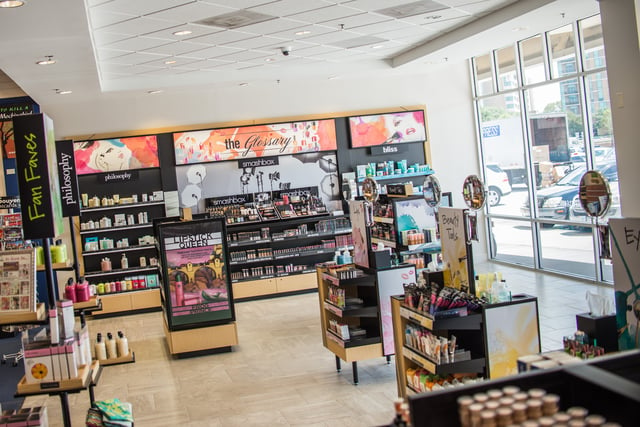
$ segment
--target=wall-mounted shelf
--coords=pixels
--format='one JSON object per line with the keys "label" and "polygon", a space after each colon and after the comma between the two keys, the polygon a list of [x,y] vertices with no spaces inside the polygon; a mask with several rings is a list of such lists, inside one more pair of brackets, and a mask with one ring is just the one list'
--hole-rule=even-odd
{"label": "wall-mounted shelf", "polygon": [[164,201],[153,201],[149,202],[125,203],[107,206],[94,207],[90,207],[81,209],[81,214],[104,211],[109,211],[133,208],[164,205]]}
{"label": "wall-mounted shelf", "polygon": [[91,256],[102,255],[112,253],[116,253],[138,251],[147,250],[156,248],[155,245],[139,245],[135,246],[131,246],[118,248],[112,248],[95,251],[85,251],[81,254],[84,256]]}
{"label": "wall-mounted shelf", "polygon": [[147,228],[151,228],[153,226],[152,223],[146,223],[142,224],[138,224],[125,226],[112,227],[104,228],[97,228],[86,230],[81,230],[80,233],[82,235],[99,233],[112,232],[116,232],[130,230]]}

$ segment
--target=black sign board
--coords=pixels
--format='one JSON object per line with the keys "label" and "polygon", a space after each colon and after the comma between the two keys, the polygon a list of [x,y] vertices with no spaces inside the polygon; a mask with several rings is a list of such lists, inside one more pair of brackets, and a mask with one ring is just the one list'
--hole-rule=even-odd
{"label": "black sign board", "polygon": [[408,149],[406,145],[391,144],[389,145],[384,145],[374,146],[370,147],[371,153],[372,156],[376,156],[394,154],[405,153]]}
{"label": "black sign board", "polygon": [[0,196],[0,209],[11,209],[20,208],[20,200],[18,196]]}
{"label": "black sign board", "polygon": [[242,205],[253,202],[253,193],[248,194],[240,194],[221,197],[206,198],[206,207],[223,207],[233,205]]}
{"label": "black sign board", "polygon": [[137,181],[139,178],[139,170],[126,170],[128,171],[109,172],[96,175],[99,183],[104,184],[116,182],[122,182]]}
{"label": "black sign board", "polygon": [[76,216],[80,215],[79,192],[78,188],[76,170],[74,157],[73,140],[56,141],[56,150],[58,170],[58,176],[60,180],[60,185],[62,208],[62,212],[63,216],[68,217]]}
{"label": "black sign board", "polygon": [[388,196],[401,196],[412,195],[412,184],[387,184],[386,188]]}
{"label": "black sign board", "polygon": [[51,238],[60,235],[63,228],[58,172],[56,167],[55,144],[53,132],[53,122],[45,114],[37,114],[13,117],[13,121],[16,150],[16,166],[21,204],[24,238],[29,239]]}
{"label": "black sign board", "polygon": [[264,157],[245,159],[238,160],[238,169],[261,167],[274,166],[279,165],[279,158],[276,156],[272,156],[270,157]]}

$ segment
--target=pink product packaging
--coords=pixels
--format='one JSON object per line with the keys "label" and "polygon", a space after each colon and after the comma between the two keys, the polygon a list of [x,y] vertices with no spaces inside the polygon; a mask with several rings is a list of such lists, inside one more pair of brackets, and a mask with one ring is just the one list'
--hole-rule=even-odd
{"label": "pink product packaging", "polygon": [[52,344],[58,344],[60,336],[59,329],[59,325],[57,315],[57,311],[55,308],[49,310],[50,335],[50,340]]}
{"label": "pink product packaging", "polygon": [[24,350],[25,365],[25,378],[27,383],[37,383],[55,381],[55,372],[50,347],[44,347]]}
{"label": "pink product packaging", "polygon": [[75,287],[75,294],[76,302],[84,302],[89,300],[90,298],[90,294],[89,285],[87,281],[86,280],[81,283],[77,283]]}
{"label": "pink product packaging", "polygon": [[74,339],[70,339],[65,341],[65,362],[67,367],[67,371],[70,379],[77,378],[78,376],[78,367],[79,365],[78,360],[78,356],[77,343]]}
{"label": "pink product packaging", "polygon": [[73,302],[69,300],[61,300],[57,302],[58,312],[60,318],[61,330],[61,337],[66,338],[74,338],[74,328],[75,320],[74,313]]}

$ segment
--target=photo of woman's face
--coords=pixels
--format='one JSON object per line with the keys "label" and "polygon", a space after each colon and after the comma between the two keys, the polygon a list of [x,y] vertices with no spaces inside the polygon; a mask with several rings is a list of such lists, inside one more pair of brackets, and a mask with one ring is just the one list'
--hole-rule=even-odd
{"label": "photo of woman's face", "polygon": [[125,146],[113,144],[107,141],[100,141],[98,146],[96,147],[91,155],[91,162],[93,165],[94,169],[104,171],[113,171],[129,169],[129,166],[132,154],[131,150]]}

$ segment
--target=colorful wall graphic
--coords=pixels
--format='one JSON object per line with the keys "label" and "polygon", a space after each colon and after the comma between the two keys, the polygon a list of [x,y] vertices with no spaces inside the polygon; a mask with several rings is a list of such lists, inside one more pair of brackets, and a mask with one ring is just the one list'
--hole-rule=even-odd
{"label": "colorful wall graphic", "polygon": [[414,111],[410,112],[403,112],[374,115],[358,116],[350,117],[349,121],[351,141],[351,147],[354,148],[398,143],[421,142],[426,141],[426,131],[424,111]]}
{"label": "colorful wall graphic", "polygon": [[179,133],[174,133],[174,144],[176,164],[188,164],[270,156],[300,153],[336,150],[337,146],[334,119],[303,122],[296,122],[207,130]]}
{"label": "colorful wall graphic", "polygon": [[75,162],[78,175],[96,173],[147,168],[159,167],[157,136],[134,137],[80,142],[74,142],[74,150]]}
{"label": "colorful wall graphic", "polygon": [[618,334],[618,344],[619,350],[626,350],[640,347],[640,218],[610,218],[609,222],[611,243],[612,259],[615,292],[616,322]]}

